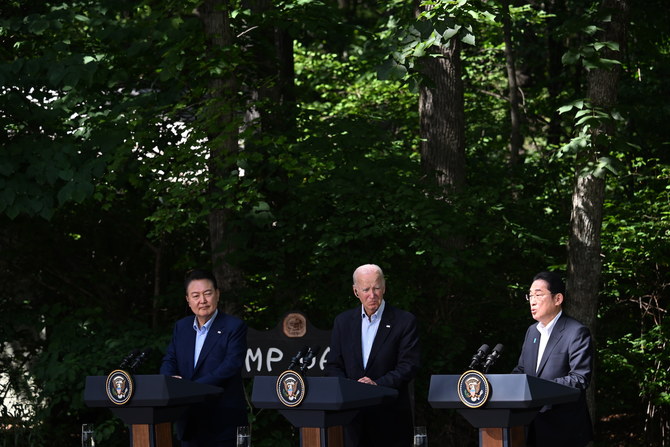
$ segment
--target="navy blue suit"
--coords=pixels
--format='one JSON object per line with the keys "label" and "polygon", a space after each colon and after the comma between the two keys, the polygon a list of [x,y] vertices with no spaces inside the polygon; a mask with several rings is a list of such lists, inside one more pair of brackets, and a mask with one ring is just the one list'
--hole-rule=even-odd
{"label": "navy blue suit", "polygon": [[223,388],[224,392],[221,398],[192,407],[183,420],[177,422],[177,430],[179,439],[203,446],[218,445],[235,445],[236,426],[247,425],[246,403],[241,374],[247,347],[246,343],[247,327],[242,320],[219,311],[209,330],[198,359],[197,365],[194,366],[195,338],[196,334],[193,328],[194,316],[185,317],[176,322],[171,342],[168,347],[160,369],[161,375],[180,376],[184,379],[216,386]]}
{"label": "navy blue suit", "polygon": [[539,367],[536,371],[540,333],[537,329],[537,323],[530,326],[527,331],[517,367],[512,371],[538,377],[583,390],[577,402],[543,407],[529,427],[528,434],[528,445],[540,447],[582,447],[592,440],[593,435],[592,426],[586,400],[585,391],[590,382],[593,368],[593,351],[589,329],[576,320],[567,316],[563,313],[556,322],[545,349]]}
{"label": "navy blue suit", "polygon": [[397,389],[400,393],[397,401],[390,405],[370,407],[361,410],[353,423],[345,427],[345,447],[391,446],[407,447],[412,444],[413,430],[412,405],[410,395],[410,384],[416,375],[420,365],[419,341],[416,318],[413,314],[393,307],[386,303],[370,353],[367,366],[363,368],[361,334],[362,306],[342,313],[336,317],[331,335],[331,343],[326,368],[326,375],[349,378],[355,380],[367,376],[379,385]]}

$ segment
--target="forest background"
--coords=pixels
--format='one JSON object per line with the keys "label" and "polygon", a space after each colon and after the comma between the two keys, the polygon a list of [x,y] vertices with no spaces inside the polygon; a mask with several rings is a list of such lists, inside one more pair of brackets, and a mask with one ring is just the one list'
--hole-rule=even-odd
{"label": "forest background", "polygon": [[[664,0],[438,1],[417,3],[404,0],[244,0],[85,0],[37,1],[3,0],[0,6],[0,121],[3,131],[0,167],[0,320],[2,395],[0,443],[5,446],[77,445],[81,423],[94,423],[99,445],[127,445],[125,427],[108,413],[87,409],[81,400],[85,376],[107,374],[133,348],[155,347],[155,354],[140,372],[156,373],[174,321],[188,312],[183,300],[182,277],[190,267],[213,268],[223,291],[222,307],[257,329],[271,329],[287,310],[301,310],[318,328],[329,329],[336,314],[357,304],[351,293],[351,273],[358,264],[373,262],[386,270],[389,302],[415,313],[421,323],[423,366],[416,383],[416,424],[428,426],[430,446],[476,446],[476,432],[455,413],[432,410],[425,400],[430,374],[460,373],[480,343],[506,345],[495,373],[513,369],[530,316],[523,296],[535,272],[547,269],[563,271],[568,283],[568,312],[591,327],[598,355],[590,396],[598,446],[670,446],[670,414],[668,337],[670,177],[669,9]],[[250,409],[256,447],[297,445],[297,435],[279,415]],[[9,405],[9,396],[19,396],[19,405]]]}

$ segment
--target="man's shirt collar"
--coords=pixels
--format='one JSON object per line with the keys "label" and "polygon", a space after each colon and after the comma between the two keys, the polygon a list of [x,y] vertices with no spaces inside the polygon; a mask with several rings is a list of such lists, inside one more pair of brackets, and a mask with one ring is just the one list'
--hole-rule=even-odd
{"label": "man's shirt collar", "polygon": [[194,319],[193,327],[196,332],[200,332],[203,331],[208,332],[209,329],[213,323],[213,322],[217,316],[219,311],[216,309],[214,314],[213,315],[202,327],[198,328],[198,324],[197,315]]}
{"label": "man's shirt collar", "polygon": [[546,326],[539,322],[537,327],[541,332],[550,333],[552,329],[555,324],[562,314],[562,309]]}
{"label": "man's shirt collar", "polygon": [[377,311],[374,313],[368,318],[368,317],[363,306],[361,306],[361,318],[363,319],[367,319],[370,321],[374,321],[381,317],[385,308],[385,301],[386,300],[382,299],[381,304]]}

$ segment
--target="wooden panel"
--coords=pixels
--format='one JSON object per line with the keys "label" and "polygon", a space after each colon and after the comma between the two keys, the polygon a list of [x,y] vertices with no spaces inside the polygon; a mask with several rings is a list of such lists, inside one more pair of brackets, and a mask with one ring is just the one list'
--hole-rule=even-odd
{"label": "wooden panel", "polygon": [[482,428],[479,430],[480,440],[480,447],[525,447],[525,429],[522,425],[509,428]]}
{"label": "wooden panel", "polygon": [[155,424],[155,431],[156,447],[172,447],[172,425],[170,422]]}
{"label": "wooden panel", "polygon": [[343,447],[343,430],[341,426],[336,426],[327,428],[326,438],[325,441],[327,445],[322,445],[321,440],[321,428],[309,428],[305,427],[301,428],[301,447]]}
{"label": "wooden panel", "polygon": [[150,447],[149,428],[150,426],[146,424],[133,424],[132,427],[132,447]]}
{"label": "wooden panel", "polygon": [[158,424],[154,426],[146,424],[138,424],[132,425],[132,447],[151,447],[150,429],[154,429],[154,435],[155,447],[172,447],[172,427],[170,422]]}
{"label": "wooden panel", "polygon": [[302,427],[301,430],[301,447],[327,447],[325,446],[321,446],[320,433],[320,428]]}
{"label": "wooden panel", "polygon": [[344,445],[343,440],[343,430],[342,426],[328,427],[328,447],[341,447]]}
{"label": "wooden panel", "polygon": [[516,426],[510,428],[511,446],[514,447],[525,447],[525,426]]}

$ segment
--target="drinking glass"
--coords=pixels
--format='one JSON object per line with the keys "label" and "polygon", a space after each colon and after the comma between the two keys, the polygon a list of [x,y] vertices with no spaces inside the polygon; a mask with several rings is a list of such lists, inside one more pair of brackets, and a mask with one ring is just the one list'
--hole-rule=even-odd
{"label": "drinking glass", "polygon": [[93,437],[94,432],[94,428],[93,424],[82,424],[81,429],[81,447],[95,447],[95,441]]}
{"label": "drinking glass", "polygon": [[427,432],[425,426],[415,426],[414,429],[414,438],[413,447],[428,447],[427,436]]}
{"label": "drinking glass", "polygon": [[250,433],[249,426],[238,426],[237,429],[237,444],[236,442],[237,447],[251,447],[251,438]]}

